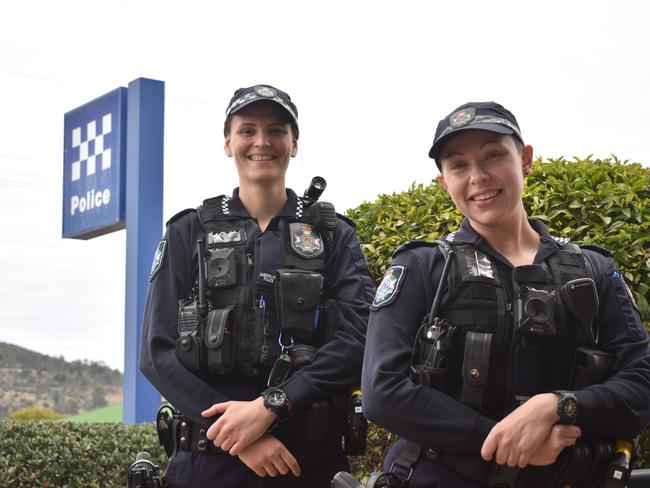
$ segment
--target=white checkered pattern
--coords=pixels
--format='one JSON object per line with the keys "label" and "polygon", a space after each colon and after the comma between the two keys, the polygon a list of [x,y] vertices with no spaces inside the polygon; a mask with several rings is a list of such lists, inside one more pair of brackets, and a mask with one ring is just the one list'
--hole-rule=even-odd
{"label": "white checkered pattern", "polygon": [[[97,164],[100,163],[102,171],[111,167],[111,148],[104,148],[104,137],[112,131],[112,117],[110,112],[102,117],[100,121],[93,120],[87,124],[87,136],[86,140],[82,141],[81,132],[81,127],[77,127],[72,130],[72,148],[79,148],[79,159],[72,163],[71,181],[76,181],[80,179],[82,162],[86,162],[86,177],[95,174]],[[90,143],[94,140],[94,150],[90,155]],[[101,132],[97,134],[97,125],[99,121],[101,124]]]}

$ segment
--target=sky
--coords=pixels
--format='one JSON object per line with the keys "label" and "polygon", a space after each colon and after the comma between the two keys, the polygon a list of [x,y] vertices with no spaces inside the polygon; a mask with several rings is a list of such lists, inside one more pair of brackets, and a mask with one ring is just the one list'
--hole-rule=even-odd
{"label": "sky", "polygon": [[333,202],[340,212],[385,193],[402,192],[414,183],[428,183],[437,175],[434,163],[427,155],[438,120],[466,101],[498,101],[516,114],[525,140],[543,157],[610,156],[650,165],[650,32],[647,28],[650,3],[639,1],[464,1],[460,2],[358,0],[209,2],[25,0],[3,4],[0,15],[0,340],[69,360],[89,359],[123,370],[124,351],[125,230],[86,241],[61,238],[64,114],[139,77],[165,81],[164,220],[208,197],[230,192],[237,184],[234,163],[223,154],[223,113],[235,88],[266,82],[287,91],[298,106],[300,127],[299,154],[291,163],[286,183],[301,194],[313,175],[321,175],[329,184],[321,199]]}

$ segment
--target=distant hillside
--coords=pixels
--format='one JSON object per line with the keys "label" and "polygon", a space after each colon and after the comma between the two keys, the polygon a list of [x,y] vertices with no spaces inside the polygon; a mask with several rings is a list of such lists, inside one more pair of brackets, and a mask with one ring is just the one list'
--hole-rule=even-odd
{"label": "distant hillside", "polygon": [[6,418],[12,412],[20,408],[31,406],[50,407],[61,413],[72,414],[122,402],[122,373],[109,367],[102,363],[85,360],[68,362],[61,357],[53,357],[39,353],[11,344],[0,342],[0,418]]}

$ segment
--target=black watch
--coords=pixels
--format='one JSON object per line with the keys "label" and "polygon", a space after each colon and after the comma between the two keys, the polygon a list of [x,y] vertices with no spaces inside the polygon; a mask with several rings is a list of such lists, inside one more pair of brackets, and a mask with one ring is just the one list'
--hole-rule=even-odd
{"label": "black watch", "polygon": [[568,425],[575,424],[578,415],[579,407],[578,401],[576,397],[572,392],[563,390],[558,390],[553,392],[559,396],[557,407],[557,413],[560,418],[560,423]]}
{"label": "black watch", "polygon": [[271,387],[264,391],[262,393],[264,407],[274,412],[278,416],[278,420],[283,420],[289,415],[289,401],[285,392],[279,388],[275,387]]}

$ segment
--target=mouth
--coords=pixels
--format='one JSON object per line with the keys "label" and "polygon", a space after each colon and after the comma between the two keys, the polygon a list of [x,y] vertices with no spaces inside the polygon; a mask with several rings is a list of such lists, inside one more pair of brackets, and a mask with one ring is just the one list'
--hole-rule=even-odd
{"label": "mouth", "polygon": [[276,159],[276,156],[271,154],[252,154],[247,156],[249,160],[258,162],[271,161]]}
{"label": "mouth", "polygon": [[492,199],[493,198],[500,194],[502,190],[494,190],[492,191],[487,191],[482,193],[478,193],[471,196],[469,198],[470,201],[475,201],[480,202]]}

